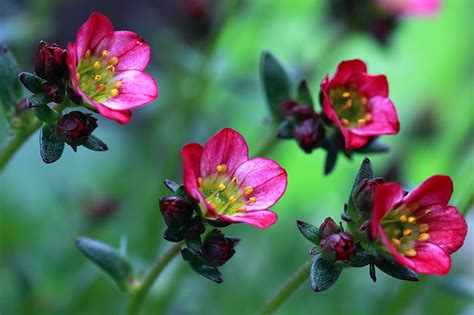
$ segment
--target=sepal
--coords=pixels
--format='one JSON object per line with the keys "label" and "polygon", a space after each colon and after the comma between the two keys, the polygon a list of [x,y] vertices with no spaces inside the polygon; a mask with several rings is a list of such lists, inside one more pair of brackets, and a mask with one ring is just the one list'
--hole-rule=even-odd
{"label": "sepal", "polygon": [[303,221],[297,220],[297,226],[302,235],[307,239],[314,244],[318,246],[320,246],[320,240],[319,229],[315,226],[309,223]]}
{"label": "sepal", "polygon": [[310,282],[312,290],[318,292],[324,291],[328,289],[334,285],[338,279],[343,270],[343,268],[340,264],[331,262],[326,260],[322,255],[317,255],[314,259],[311,265],[310,272]]}
{"label": "sepal", "polygon": [[398,279],[407,281],[411,281],[415,282],[419,280],[417,274],[412,270],[398,264],[394,261],[387,259],[382,259],[375,262],[375,265],[382,271],[388,275]]}
{"label": "sepal", "polygon": [[55,129],[55,125],[43,125],[43,126],[40,132],[40,153],[42,160],[46,163],[52,163],[56,161],[61,157],[64,150],[65,143],[56,136]]}
{"label": "sepal", "polygon": [[101,140],[93,135],[89,135],[87,139],[82,145],[87,148],[94,151],[106,151],[108,150],[108,146]]}

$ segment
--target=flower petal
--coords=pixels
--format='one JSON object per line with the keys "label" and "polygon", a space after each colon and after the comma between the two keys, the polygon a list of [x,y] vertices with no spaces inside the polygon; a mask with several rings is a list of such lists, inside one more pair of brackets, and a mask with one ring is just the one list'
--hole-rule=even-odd
{"label": "flower petal", "polygon": [[439,11],[440,7],[440,0],[404,0],[400,1],[386,0],[377,0],[377,4],[382,8],[390,13],[398,15],[400,14],[413,16],[416,15],[429,15],[434,14]]}
{"label": "flower petal", "polygon": [[196,143],[191,143],[184,146],[181,151],[181,155],[183,160],[183,182],[186,190],[195,200],[200,201],[200,196],[199,190],[198,177],[200,177],[200,163],[203,149],[201,145]]}
{"label": "flower petal", "polygon": [[463,245],[467,232],[467,225],[463,217],[455,207],[450,206],[446,207],[442,206],[429,207],[433,211],[428,215],[419,220],[420,223],[425,223],[429,225],[429,238],[428,242],[433,243],[437,245],[450,254],[458,250]]}
{"label": "flower petal", "polygon": [[383,97],[374,97],[368,100],[369,110],[371,114],[372,118],[370,122],[363,126],[355,128],[351,128],[350,132],[356,135],[363,136],[377,136],[382,135],[395,134],[399,132],[400,126],[397,114],[395,107],[389,98]]}
{"label": "flower petal", "polygon": [[248,146],[241,134],[234,130],[229,128],[224,128],[208,140],[204,147],[201,160],[201,167],[200,172],[202,177],[205,178],[212,174],[216,173],[217,166],[221,164],[227,164],[227,173],[232,174],[237,167],[242,163],[248,160]]}
{"label": "flower petal", "polygon": [[117,57],[119,61],[115,68],[117,71],[132,70],[144,70],[147,66],[150,60],[151,53],[149,45],[145,40],[135,33],[130,31],[116,31],[101,40],[96,49],[96,52],[100,52],[106,49],[109,50],[109,58],[113,57]]}
{"label": "flower petal", "polygon": [[339,86],[347,84],[347,79],[356,73],[367,73],[367,66],[362,60],[358,59],[353,59],[355,60],[350,60],[341,62],[338,66],[336,71],[330,83],[330,88]]}
{"label": "flower petal", "polygon": [[385,215],[391,210],[402,200],[403,196],[403,189],[401,185],[397,183],[392,182],[379,185],[375,188],[375,192],[373,202],[373,210],[371,222],[371,232],[374,239],[376,238],[378,229],[380,222]]}
{"label": "flower petal", "polygon": [[129,70],[117,74],[114,79],[122,82],[119,95],[103,102],[103,105],[112,109],[119,110],[127,110],[142,106],[155,100],[158,96],[158,88],[156,83],[150,75],[137,70]]}
{"label": "flower petal", "polygon": [[217,217],[223,220],[228,222],[239,223],[244,223],[255,226],[261,229],[265,229],[277,222],[278,218],[277,214],[269,210],[264,210],[252,211],[248,211],[241,215],[230,216],[226,215],[217,215]]}
{"label": "flower petal", "polygon": [[112,109],[102,105],[102,104],[94,102],[89,100],[90,103],[96,107],[100,114],[107,118],[114,120],[121,124],[125,124],[129,122],[132,116],[131,112],[127,110],[118,110]]}
{"label": "flower petal", "polygon": [[387,79],[385,75],[372,75],[365,73],[354,73],[348,80],[349,83],[355,83],[357,86],[357,91],[361,94],[368,98],[371,98],[375,96],[383,97],[387,98],[389,95],[389,88]]}
{"label": "flower petal", "polygon": [[233,176],[239,179],[239,185],[242,187],[251,186],[253,190],[250,196],[256,197],[256,203],[249,203],[246,207],[247,211],[267,209],[272,206],[281,198],[285,191],[287,186],[287,172],[272,160],[264,158],[254,158],[243,163],[236,169]]}
{"label": "flower petal", "polygon": [[420,207],[428,207],[432,205],[439,205],[446,206],[450,199],[453,192],[453,185],[452,181],[449,176],[441,175],[434,175],[427,179],[419,186],[408,194],[403,203],[409,206],[412,204],[416,204]]}
{"label": "flower petal", "polygon": [[111,21],[105,16],[95,12],[93,12],[90,16],[88,20],[81,26],[76,36],[77,55],[79,59],[83,56],[87,49],[93,50],[99,43],[103,38],[113,33],[113,26]]}

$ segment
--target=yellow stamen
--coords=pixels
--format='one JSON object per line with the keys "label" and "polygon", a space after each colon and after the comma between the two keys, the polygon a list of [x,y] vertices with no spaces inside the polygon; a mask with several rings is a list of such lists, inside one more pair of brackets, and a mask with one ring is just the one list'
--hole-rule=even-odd
{"label": "yellow stamen", "polygon": [[404,252],[405,256],[411,257],[415,257],[417,254],[416,250],[412,249],[410,249]]}
{"label": "yellow stamen", "polygon": [[364,106],[367,105],[367,98],[366,97],[362,97],[360,100],[360,101]]}
{"label": "yellow stamen", "polygon": [[416,218],[412,216],[408,217],[408,223],[409,223],[413,224],[416,220]]}
{"label": "yellow stamen", "polygon": [[401,242],[400,240],[396,238],[392,238],[391,241],[392,244],[396,247],[397,247],[401,246]]}
{"label": "yellow stamen", "polygon": [[96,89],[96,90],[100,91],[104,91],[105,89],[105,85],[101,84],[97,86]]}
{"label": "yellow stamen", "polygon": [[366,120],[364,119],[358,119],[358,124],[361,125],[365,125],[366,124]]}
{"label": "yellow stamen", "polygon": [[342,95],[343,98],[349,98],[350,97],[350,93],[346,91],[347,92],[343,92]]}
{"label": "yellow stamen", "polygon": [[109,65],[109,67],[108,65],[106,69],[112,72],[115,72],[115,67],[111,65]]}
{"label": "yellow stamen", "polygon": [[76,76],[78,80],[80,77],[80,73],[78,72],[76,72]]}
{"label": "yellow stamen", "polygon": [[198,185],[201,186],[202,184],[202,178],[200,177],[198,177]]}
{"label": "yellow stamen", "polygon": [[364,116],[364,119],[368,122],[372,120],[372,115],[370,113],[366,113]]}
{"label": "yellow stamen", "polygon": [[249,200],[251,203],[255,203],[256,201],[256,197],[250,197]]}
{"label": "yellow stamen", "polygon": [[347,127],[348,125],[349,127],[350,123],[346,118],[342,118],[341,121],[342,124]]}
{"label": "yellow stamen", "polygon": [[405,236],[409,236],[412,235],[413,231],[410,229],[406,229],[403,231],[403,235]]}
{"label": "yellow stamen", "polygon": [[423,233],[419,235],[418,241],[423,242],[428,240],[430,236],[429,235],[428,233]]}
{"label": "yellow stamen", "polygon": [[103,50],[101,54],[103,58],[104,57],[105,57],[109,55],[110,53],[110,51],[108,50]]}
{"label": "yellow stamen", "polygon": [[234,211],[239,212],[245,212],[245,208],[243,207],[237,209]]}
{"label": "yellow stamen", "polygon": [[100,75],[95,75],[94,78],[95,81],[97,82],[101,80],[102,78],[102,76]]}
{"label": "yellow stamen", "polygon": [[425,215],[430,215],[432,212],[433,211],[429,209],[425,211]]}
{"label": "yellow stamen", "polygon": [[218,191],[222,191],[226,189],[226,186],[222,183],[221,182],[218,186]]}
{"label": "yellow stamen", "polygon": [[229,202],[232,203],[236,202],[237,200],[237,198],[233,195],[232,194],[229,198]]}
{"label": "yellow stamen", "polygon": [[429,229],[429,225],[425,223],[421,224],[419,226],[419,231],[420,233],[424,233],[428,231]]}
{"label": "yellow stamen", "polygon": [[228,169],[226,164],[221,164],[217,166],[216,169],[218,173],[226,173]]}
{"label": "yellow stamen", "polygon": [[94,69],[99,70],[101,67],[101,63],[99,61],[95,61],[97,62],[94,62],[93,67]]}
{"label": "yellow stamen", "polygon": [[407,220],[407,216],[405,215],[401,215],[399,218],[400,221],[402,222],[406,222]]}
{"label": "yellow stamen", "polygon": [[113,88],[110,92],[114,97],[119,95],[119,90],[115,88]]}
{"label": "yellow stamen", "polygon": [[397,229],[393,231],[394,235],[397,236],[402,232],[398,229]]}
{"label": "yellow stamen", "polygon": [[253,187],[251,186],[245,186],[243,189],[244,193],[246,196],[250,195],[253,191]]}
{"label": "yellow stamen", "polygon": [[115,88],[120,88],[122,85],[122,81],[116,81],[114,85]]}
{"label": "yellow stamen", "polygon": [[114,66],[118,64],[119,60],[117,57],[112,57],[108,59],[108,64]]}
{"label": "yellow stamen", "polygon": [[92,52],[88,49],[89,50],[86,50],[84,57],[85,58],[86,58],[90,57],[91,53]]}
{"label": "yellow stamen", "polygon": [[352,105],[352,99],[347,99],[346,102],[342,107],[343,109],[347,109],[351,107]]}
{"label": "yellow stamen", "polygon": [[238,182],[238,178],[234,177],[231,179],[231,181],[232,183],[237,184]]}

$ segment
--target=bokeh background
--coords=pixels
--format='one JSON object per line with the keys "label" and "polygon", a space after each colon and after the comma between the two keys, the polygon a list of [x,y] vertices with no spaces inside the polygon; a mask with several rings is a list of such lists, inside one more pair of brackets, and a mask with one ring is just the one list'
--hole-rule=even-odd
{"label": "bokeh background", "polygon": [[[441,11],[435,16],[402,19],[389,46],[382,47],[367,35],[346,33],[326,18],[326,5],[331,1],[305,0],[206,1],[190,0],[81,1],[77,0],[0,0],[0,41],[8,43],[24,71],[32,71],[34,53],[40,38],[63,45],[75,38],[76,31],[93,10],[111,17],[116,28],[135,31],[149,41],[152,48],[152,59],[149,70],[159,83],[160,95],[155,103],[134,111],[134,119],[125,127],[101,118],[96,133],[111,149],[103,154],[80,148],[76,154],[67,147],[60,162],[47,166],[40,160],[37,134],[30,138],[0,176],[0,314],[121,314],[125,308],[126,298],[103,273],[83,257],[74,245],[75,236],[88,236],[118,247],[121,238],[128,238],[129,256],[142,271],[171,244],[161,239],[164,228],[157,200],[168,193],[162,182],[166,177],[180,182],[182,176],[180,149],[187,142],[204,142],[222,127],[231,127],[241,132],[248,141],[251,155],[257,152],[274,132],[259,79],[258,69],[261,51],[270,51],[281,61],[293,80],[307,78],[315,98],[321,79],[328,73],[333,73],[338,62],[345,59],[360,58],[368,63],[370,73],[386,73],[401,122],[401,134],[383,139],[393,147],[389,154],[371,156],[376,172],[412,188],[433,174],[447,174],[453,178],[456,187],[452,202],[466,213],[472,205],[474,178],[474,74],[474,2],[470,0],[444,1]],[[318,225],[327,215],[338,219],[363,156],[356,155],[352,161],[341,158],[331,176],[323,177],[324,151],[304,154],[292,140],[279,143],[268,155],[287,169],[289,176],[288,192],[274,208],[281,220],[266,231],[243,225],[234,225],[226,229],[227,234],[242,238],[234,258],[222,268],[225,280],[220,286],[197,275],[180,259],[175,259],[156,284],[146,300],[142,314],[252,314],[306,260],[311,246],[296,230],[295,219],[302,219]],[[421,277],[420,283],[406,283],[392,279],[379,272],[377,284],[371,282],[367,269],[347,269],[335,287],[324,293],[313,293],[306,282],[280,310],[279,314],[474,314],[474,238],[471,231],[463,248],[453,256],[453,269],[447,277]],[[2,120],[0,144],[5,142],[5,124]],[[474,218],[468,215],[470,226]]]}

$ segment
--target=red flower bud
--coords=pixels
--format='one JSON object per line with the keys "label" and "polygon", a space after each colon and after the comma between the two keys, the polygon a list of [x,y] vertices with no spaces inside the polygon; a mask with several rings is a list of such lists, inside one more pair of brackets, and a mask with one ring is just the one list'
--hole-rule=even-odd
{"label": "red flower bud", "polygon": [[322,239],[326,238],[331,235],[334,234],[338,233],[342,231],[340,227],[332,218],[329,217],[325,219],[325,221],[320,225],[319,230],[321,240]]}
{"label": "red flower bud", "polygon": [[358,210],[365,213],[370,213],[372,210],[372,206],[375,190],[376,187],[384,183],[384,180],[381,178],[374,178],[369,180],[362,180],[357,187],[354,194],[354,202]]}
{"label": "red flower bud", "polygon": [[291,115],[295,117],[298,121],[303,121],[312,118],[318,118],[318,116],[311,105],[303,104],[301,105],[293,106],[291,109]]}
{"label": "red flower bud", "polygon": [[41,41],[38,47],[35,58],[35,73],[40,77],[49,81],[54,81],[58,80],[62,78],[66,75],[67,71],[65,60],[66,58],[66,50],[62,48],[55,44],[49,44],[45,41]]}
{"label": "red flower bud", "polygon": [[53,101],[57,103],[61,103],[64,99],[64,89],[60,84],[53,82],[48,82],[43,85],[43,91],[46,96]]}
{"label": "red flower bud", "polygon": [[208,265],[213,266],[221,266],[231,258],[235,253],[234,247],[237,245],[240,240],[238,239],[225,237],[218,229],[214,229],[207,235],[204,241],[201,251],[201,257]]}
{"label": "red flower bud", "polygon": [[192,219],[193,213],[193,207],[191,203],[183,197],[177,196],[170,196],[172,197],[161,198],[159,203],[161,212],[163,216],[165,222],[167,226],[173,229],[178,229],[185,226],[190,225]]}
{"label": "red flower bud", "polygon": [[354,244],[354,240],[352,235],[346,232],[341,232],[339,233],[330,235],[330,236],[320,241],[320,244],[325,252],[330,253],[334,253],[336,261],[342,261],[346,263],[350,261],[352,255],[355,254],[356,249]]}
{"label": "red flower bud", "polygon": [[293,136],[297,141],[299,145],[306,153],[310,153],[316,148],[321,146],[324,140],[325,131],[323,127],[318,118],[311,118],[305,120],[301,123],[295,126],[293,130]]}
{"label": "red flower bud", "polygon": [[57,136],[61,138],[75,149],[80,145],[84,143],[97,126],[96,119],[90,114],[85,114],[78,111],[74,111],[69,113],[62,116],[58,121],[56,128],[56,132]]}

